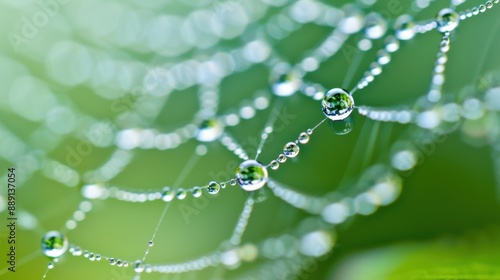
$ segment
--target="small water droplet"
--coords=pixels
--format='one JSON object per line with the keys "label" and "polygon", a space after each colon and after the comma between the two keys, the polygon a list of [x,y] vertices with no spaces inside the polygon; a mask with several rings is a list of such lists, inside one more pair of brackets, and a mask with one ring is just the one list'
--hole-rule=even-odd
{"label": "small water droplet", "polygon": [[415,28],[414,30],[415,25],[413,19],[410,15],[405,14],[400,16],[396,19],[394,26],[395,31],[396,30],[395,36],[400,40],[408,40],[412,39],[415,35]]}
{"label": "small water droplet", "polygon": [[307,129],[306,133],[309,135],[311,135],[313,132],[313,130],[311,129]]}
{"label": "small water droplet", "polygon": [[177,190],[175,195],[178,200],[182,200],[186,198],[187,194],[187,192],[183,189],[179,189]]}
{"label": "small water droplet", "polygon": [[297,156],[300,150],[300,148],[297,144],[293,142],[288,142],[284,147],[284,153],[288,158],[292,158]]}
{"label": "small water droplet", "polygon": [[279,168],[279,162],[275,161],[277,160],[272,160],[270,163],[270,165],[271,169],[276,170]]}
{"label": "small water droplet", "polygon": [[139,260],[138,260],[134,262],[134,270],[136,273],[140,273],[144,271],[144,267],[143,263]]}
{"label": "small water droplet", "polygon": [[200,197],[202,194],[202,189],[199,187],[194,187],[192,191],[192,196],[196,198]]}
{"label": "small water droplet", "polygon": [[114,258],[110,258],[109,261],[110,265],[115,265],[116,264],[116,260]]}
{"label": "small water droplet", "polygon": [[271,75],[271,79],[272,89],[273,93],[278,96],[288,96],[292,95],[299,90],[302,84],[302,79],[300,74],[296,70],[292,70],[289,65],[285,64],[280,64],[273,68]]}
{"label": "small water droplet", "polygon": [[172,201],[175,195],[174,193],[170,187],[165,187],[163,190],[162,195],[162,199],[167,202]]}
{"label": "small water droplet", "polygon": [[64,235],[57,231],[49,231],[43,236],[41,241],[42,251],[45,255],[49,257],[56,258],[62,255],[67,251],[68,247],[68,241]]}
{"label": "small water droplet", "polygon": [[280,154],[277,159],[278,162],[281,163],[282,163],[286,162],[287,158],[284,154]]}
{"label": "small water droplet", "polygon": [[346,118],[350,115],[353,110],[354,106],[354,101],[351,95],[346,91],[342,89],[338,88],[333,88],[326,93],[323,99],[322,104],[322,110],[326,117],[330,119],[335,121],[342,120]]}
{"label": "small water droplet", "polygon": [[222,134],[224,130],[224,128],[220,121],[216,120],[218,119],[212,118],[214,119],[209,119],[202,122],[199,127],[198,130],[196,137],[199,141],[206,142],[211,142],[219,138]]}
{"label": "small water droplet", "polygon": [[383,36],[387,30],[387,23],[386,21],[380,14],[376,13],[371,13],[366,16],[365,27],[365,34],[367,38],[373,39],[377,39]]}
{"label": "small water droplet", "polygon": [[210,181],[207,187],[207,192],[210,194],[214,195],[218,193],[220,189],[220,184],[215,181]]}
{"label": "small water droplet", "polygon": [[153,247],[154,245],[154,241],[150,240],[148,243],[149,248],[150,247]]}
{"label": "small water droplet", "polygon": [[246,160],[237,167],[236,171],[236,175],[239,184],[244,190],[249,191],[254,191],[263,187],[266,182],[268,177],[268,173],[266,167],[258,161],[252,160]]}
{"label": "small water droplet", "polygon": [[226,183],[225,182],[221,182],[220,185],[220,186],[223,190],[226,186]]}
{"label": "small water droplet", "polygon": [[459,14],[452,9],[448,8],[443,8],[445,9],[440,10],[437,16],[436,20],[437,26],[437,30],[442,33],[445,33],[453,31],[458,25],[460,20]]}
{"label": "small water droplet", "polygon": [[308,143],[310,138],[308,134],[304,132],[303,132],[299,134],[298,141],[299,143],[304,144]]}
{"label": "small water droplet", "polygon": [[233,179],[230,180],[230,184],[231,186],[235,186],[237,182],[237,180],[233,178]]}
{"label": "small water droplet", "polygon": [[47,269],[53,269],[54,267],[54,263],[53,262],[49,262],[47,267],[49,268]]}

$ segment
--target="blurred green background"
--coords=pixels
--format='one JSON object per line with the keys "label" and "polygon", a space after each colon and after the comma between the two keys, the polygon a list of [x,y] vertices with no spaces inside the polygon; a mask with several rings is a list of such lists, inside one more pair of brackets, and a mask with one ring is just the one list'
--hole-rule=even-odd
{"label": "blurred green background", "polygon": [[[191,50],[178,55],[160,54],[141,46],[150,42],[141,29],[128,39],[120,38],[123,25],[139,20],[147,28],[149,20],[164,14],[183,16],[200,7],[219,9],[224,3],[205,1],[190,5],[172,1],[68,1],[29,41],[14,50],[10,34],[21,31],[24,17],[28,18],[41,9],[37,1],[3,1],[0,5],[0,117],[4,142],[0,140],[2,174],[24,154],[44,155],[63,164],[67,159],[69,149],[75,149],[82,140],[81,135],[89,123],[105,122],[115,130],[141,125],[166,132],[191,122],[198,107],[197,86],[173,91],[157,117],[117,122],[117,112],[112,110],[114,101],[130,93],[133,86],[140,85],[148,68],[158,67],[242,45],[240,37],[222,41],[211,47]],[[440,143],[404,181],[402,194],[396,202],[368,216],[358,216],[337,228],[337,240],[332,252],[315,267],[297,275],[297,279],[429,279],[458,279],[462,276],[494,275],[490,279],[500,279],[498,256],[499,222],[498,166],[493,165],[499,156],[480,133],[473,137],[460,128]],[[354,112],[355,124],[353,132],[342,136],[336,135],[327,123],[320,126],[298,156],[269,175],[303,193],[320,196],[338,189],[344,195],[354,195],[353,187],[363,172],[376,163],[390,165],[391,146],[401,138],[410,141],[419,131],[412,125],[381,123],[368,120]],[[0,231],[2,259],[0,273],[1,279],[41,279],[49,260],[41,252],[39,243],[42,235],[48,230],[62,230],[81,200],[82,174],[101,166],[110,156],[116,147],[95,147],[73,168],[79,175],[79,182],[70,188],[46,175],[53,167],[43,166],[17,188],[18,213],[25,213],[34,219],[27,227],[18,227],[17,273],[8,272],[5,265],[6,235],[4,225]],[[147,262],[154,263],[183,262],[214,251],[231,235],[247,195],[238,187],[228,187],[216,197],[211,197],[207,206],[187,219],[181,213],[181,205],[193,205],[192,198],[173,202],[161,224]],[[100,254],[130,260],[141,258],[164,208],[164,202],[133,204],[111,200],[93,202],[93,209],[76,229],[66,232],[69,242]],[[404,43],[381,75],[371,85],[355,94],[356,104],[381,107],[412,106],[428,89],[441,34],[433,30]],[[475,88],[486,73],[497,70],[500,64],[499,7],[462,22],[452,37],[444,93],[452,100],[458,100],[466,87]],[[173,150],[135,150],[132,162],[108,184],[139,190],[160,188],[164,185],[173,185],[200,143],[193,139]],[[292,233],[309,215],[284,203],[267,191],[267,199],[256,205],[242,242],[256,242],[286,233]],[[269,162],[280,153],[284,144],[323,119],[319,102],[298,94],[282,100],[282,108],[294,118],[265,145],[260,161]],[[257,90],[269,90],[269,68],[263,65],[254,65],[245,71],[231,75],[221,82],[218,113],[239,107],[242,100],[251,99]],[[68,253],[49,273],[47,279],[132,279],[132,268],[121,270],[102,261],[91,263],[87,259],[71,257]],[[314,24],[306,24],[273,46],[273,51],[291,63],[297,63],[306,51],[317,46],[331,30]],[[212,179],[210,173],[227,170],[227,164],[239,160],[219,143],[207,143],[208,153],[195,164],[180,185],[188,187],[204,184]],[[306,79],[330,88],[342,85],[353,58],[346,52],[341,51],[324,62],[318,70],[307,75]],[[266,262],[260,261],[231,270],[218,267],[180,275],[143,274],[143,279],[232,279],[262,265]],[[270,107],[238,125],[227,129],[244,147],[251,148],[251,138],[259,136],[278,98],[273,97]],[[45,114],[59,104],[74,111],[73,119],[60,118],[52,124],[59,127],[70,121],[75,125],[70,135],[49,129]],[[363,53],[348,88],[353,87],[374,59],[383,42],[378,39],[370,51]],[[468,127],[488,132],[497,131],[498,115],[491,113],[488,121],[467,122]],[[439,9],[448,5],[448,1],[438,1],[415,16],[417,20],[433,18]],[[82,48],[72,49],[64,56],[55,51],[62,41],[77,42]],[[105,60],[121,61],[112,74],[102,70],[99,66]],[[248,31],[281,9],[270,7],[261,11],[263,18],[249,26]],[[140,63],[135,72],[120,72],[120,65]],[[22,147],[6,140],[5,131],[20,139]],[[369,10],[381,12],[387,9],[387,2],[381,1]],[[478,5],[481,1],[466,1],[457,11]],[[329,5],[340,7],[349,1],[327,1]],[[359,36],[353,35],[346,43],[354,47]],[[410,2],[401,1],[402,13],[410,8]],[[91,79],[79,81],[82,71]],[[0,192],[4,203],[6,190],[3,186]],[[24,170],[18,170],[18,180],[22,180]],[[6,210],[2,209],[1,220],[5,222]],[[128,17],[131,10],[136,12],[134,18]],[[95,77],[102,77],[102,81],[93,83]],[[161,97],[147,97],[154,101]]]}

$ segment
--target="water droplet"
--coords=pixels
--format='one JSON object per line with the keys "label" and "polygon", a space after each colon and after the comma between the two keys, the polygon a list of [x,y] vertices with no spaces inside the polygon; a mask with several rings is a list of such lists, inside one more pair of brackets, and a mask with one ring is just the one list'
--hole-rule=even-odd
{"label": "water droplet", "polygon": [[96,258],[95,256],[96,261],[100,261],[102,258],[100,254],[96,254]]}
{"label": "water droplet", "polygon": [[192,191],[192,193],[193,197],[197,198],[201,196],[202,194],[202,189],[199,187],[194,187]]}
{"label": "water droplet", "polygon": [[165,187],[163,190],[162,195],[162,199],[167,202],[172,201],[175,195],[173,191],[172,191],[170,187]]}
{"label": "water droplet", "polygon": [[54,263],[53,262],[49,262],[47,267],[49,268],[47,269],[53,269],[54,267]]}
{"label": "water droplet", "polygon": [[186,198],[187,194],[187,192],[183,189],[179,189],[176,191],[176,195],[175,195],[177,199],[182,200]]}
{"label": "water droplet", "polygon": [[339,27],[340,31],[346,34],[353,34],[359,31],[363,26],[364,21],[364,17],[363,13],[356,5],[352,4],[346,4],[342,9],[346,15],[339,23]]}
{"label": "water droplet", "polygon": [[122,267],[123,265],[123,263],[121,259],[117,259],[116,261],[116,265],[119,267]]}
{"label": "water droplet", "polygon": [[143,263],[139,260],[138,260],[134,262],[134,271],[138,273],[140,273],[144,271],[144,267]]}
{"label": "water droplet", "polygon": [[289,96],[293,94],[298,91],[302,84],[302,79],[300,74],[295,70],[290,69],[290,66],[286,64],[279,64],[273,69],[271,78],[272,88],[273,93],[278,96]]}
{"label": "water droplet", "polygon": [[279,168],[279,162],[275,160],[272,160],[270,164],[271,169],[276,170]]}
{"label": "water droplet", "polygon": [[45,255],[49,257],[55,258],[61,256],[67,251],[68,247],[68,241],[64,235],[57,231],[48,231],[43,237],[41,241],[42,250]]}
{"label": "water droplet", "polygon": [[210,194],[214,195],[218,193],[220,189],[220,184],[215,181],[210,181],[207,187],[207,192]]}
{"label": "water droplet", "polygon": [[88,257],[90,261],[95,261],[96,259],[96,258],[95,254],[91,252]]}
{"label": "water droplet", "polygon": [[399,40],[392,36],[390,36],[386,38],[385,43],[386,44],[385,47],[386,50],[391,53],[396,52],[399,48]]}
{"label": "water droplet", "polygon": [[83,256],[86,258],[90,257],[89,256],[89,251],[88,250],[84,250],[83,252]]}
{"label": "water droplet", "polygon": [[254,191],[263,187],[266,182],[268,177],[268,173],[266,167],[258,161],[252,160],[246,160],[237,167],[236,171],[236,175],[239,184],[244,190],[249,191]]}
{"label": "water droplet", "polygon": [[344,135],[352,131],[354,123],[352,117],[349,117],[345,119],[340,121],[332,121],[331,120],[330,125],[335,133],[339,135]]}
{"label": "water droplet", "polygon": [[287,158],[284,154],[280,154],[277,159],[278,162],[281,163],[282,163],[286,162]]}
{"label": "water droplet", "polygon": [[412,39],[415,35],[415,28],[414,30],[415,25],[413,19],[410,15],[405,14],[400,16],[396,19],[394,26],[395,31],[396,30],[395,36],[400,40],[408,40]]}
{"label": "water droplet", "polygon": [[389,63],[391,59],[390,55],[387,51],[383,50],[380,50],[377,54],[377,62],[381,65],[385,65]]}
{"label": "water droplet", "polygon": [[154,241],[150,240],[148,243],[149,248],[150,247],[153,247],[154,245]]}
{"label": "water droplet", "polygon": [[306,133],[309,135],[311,135],[313,132],[313,130],[311,129],[307,129]]}
{"label": "water droplet", "polygon": [[346,119],[350,115],[353,110],[354,106],[354,101],[351,95],[346,91],[342,89],[338,88],[333,88],[326,93],[323,99],[322,104],[322,108],[324,115],[334,121]]}
{"label": "water droplet", "polygon": [[220,188],[224,189],[226,187],[226,183],[225,182],[221,182],[220,184]]}
{"label": "water droplet", "polygon": [[196,136],[197,140],[204,142],[210,142],[215,140],[219,138],[222,134],[224,130],[224,128],[222,124],[216,119],[210,119],[203,121],[200,125]]}
{"label": "water droplet", "polygon": [[442,33],[445,33],[453,31],[458,25],[460,20],[459,15],[459,14],[452,9],[448,8],[444,8],[438,13],[436,21],[437,25],[437,30]]}
{"label": "water droplet", "polygon": [[365,25],[365,34],[367,38],[373,39],[377,39],[383,36],[387,30],[387,23],[386,21],[380,14],[376,13],[371,13],[367,15]]}
{"label": "water droplet", "polygon": [[299,143],[304,144],[308,143],[310,138],[308,134],[303,132],[301,134],[300,132],[298,139]]}
{"label": "water droplet", "polygon": [[288,158],[292,158],[297,156],[300,150],[300,148],[297,144],[293,142],[288,142],[284,147],[284,153]]}
{"label": "water droplet", "polygon": [[116,264],[116,260],[114,258],[110,258],[109,261],[110,265],[115,265]]}
{"label": "water droplet", "polygon": [[237,182],[237,180],[233,178],[233,179],[230,180],[230,184],[231,186],[235,186]]}

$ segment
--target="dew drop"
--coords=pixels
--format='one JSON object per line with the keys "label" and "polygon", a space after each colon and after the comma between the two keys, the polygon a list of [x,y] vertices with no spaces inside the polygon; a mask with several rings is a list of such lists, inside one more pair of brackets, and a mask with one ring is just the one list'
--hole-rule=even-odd
{"label": "dew drop", "polygon": [[136,273],[140,273],[144,271],[144,267],[143,263],[139,260],[138,260],[134,262],[134,270]]}
{"label": "dew drop", "polygon": [[220,184],[215,181],[210,181],[207,187],[207,192],[210,194],[214,195],[218,193],[220,189]]}
{"label": "dew drop", "polygon": [[268,173],[266,167],[258,161],[252,160],[246,160],[237,167],[236,171],[236,175],[239,184],[244,190],[249,191],[254,191],[263,187],[266,182],[268,177]]}
{"label": "dew drop", "polygon": [[379,14],[377,13],[371,13],[367,15],[365,23],[365,34],[367,38],[373,39],[377,39],[383,36],[387,30],[387,23],[385,19]]}
{"label": "dew drop", "polygon": [[230,184],[231,186],[235,186],[237,182],[237,180],[233,178],[233,179],[230,180]]}
{"label": "dew drop", "polygon": [[308,143],[310,138],[308,134],[304,132],[302,132],[301,134],[300,132],[298,139],[299,143],[304,144]]}
{"label": "dew drop", "polygon": [[47,268],[49,269],[53,269],[54,267],[54,263],[53,262],[49,262]]}
{"label": "dew drop", "polygon": [[154,241],[150,240],[148,243],[148,247],[153,247],[154,245]]}
{"label": "dew drop", "polygon": [[415,35],[415,25],[413,19],[410,15],[405,14],[398,17],[395,22],[394,29],[396,30],[395,35],[399,40],[408,40],[412,39]]}
{"label": "dew drop", "polygon": [[284,154],[280,154],[277,159],[278,162],[281,163],[282,163],[286,162],[287,158]]}
{"label": "dew drop", "polygon": [[325,116],[332,120],[336,121],[345,119],[350,115],[353,110],[354,106],[354,101],[351,95],[346,91],[342,89],[338,88],[333,88],[326,93],[323,99],[322,104],[322,109]]}
{"label": "dew drop", "polygon": [[192,191],[192,196],[196,198],[200,197],[202,194],[202,189],[199,187],[194,187]]}
{"label": "dew drop", "polygon": [[275,160],[272,160],[270,163],[270,165],[271,169],[276,170],[279,168],[279,162]]}
{"label": "dew drop", "polygon": [[186,198],[187,194],[187,192],[183,189],[179,189],[177,190],[175,195],[177,199],[182,200]]}
{"label": "dew drop", "polygon": [[42,251],[46,256],[54,258],[58,257],[62,255],[67,251],[68,247],[68,241],[64,235],[57,231],[48,231],[43,237],[41,241]]}
{"label": "dew drop", "polygon": [[292,158],[297,156],[299,154],[300,148],[297,144],[293,142],[289,142],[284,146],[283,150],[284,155],[288,157],[288,158]]}
{"label": "dew drop", "polygon": [[290,96],[294,94],[294,93],[298,91],[302,84],[302,79],[300,74],[295,70],[290,69],[290,66],[286,64],[279,64],[272,70],[270,81],[271,79],[272,89],[273,93],[278,96]]}
{"label": "dew drop", "polygon": [[115,265],[116,264],[116,260],[114,258],[110,258],[109,261],[110,265]]}
{"label": "dew drop", "polygon": [[224,130],[223,126],[218,120],[214,118],[215,119],[209,119],[202,122],[199,127],[198,130],[196,137],[198,141],[205,142],[211,142],[219,138],[222,134]]}
{"label": "dew drop", "polygon": [[436,21],[437,25],[437,30],[442,33],[445,33],[453,31],[458,25],[460,20],[459,14],[452,9],[448,8],[444,8],[438,13]]}
{"label": "dew drop", "polygon": [[172,201],[175,195],[173,191],[169,187],[165,187],[163,190],[162,195],[162,199],[167,202]]}

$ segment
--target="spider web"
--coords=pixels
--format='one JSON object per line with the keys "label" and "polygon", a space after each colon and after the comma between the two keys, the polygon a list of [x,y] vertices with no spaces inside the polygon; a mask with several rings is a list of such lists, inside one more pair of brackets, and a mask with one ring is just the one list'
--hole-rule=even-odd
{"label": "spider web", "polygon": [[[13,279],[37,278],[60,279],[210,279],[316,279],[331,276],[330,268],[350,252],[392,241],[433,236],[452,228],[463,229],[498,221],[491,213],[497,208],[495,186],[500,186],[498,153],[499,57],[493,49],[498,45],[496,5],[461,22],[451,34],[444,76],[436,78],[436,57],[444,36],[434,29],[407,40],[400,40],[397,50],[389,52],[390,63],[381,63],[381,49],[386,49],[395,31],[392,27],[401,14],[411,14],[420,26],[434,23],[436,13],[450,3],[419,1],[413,3],[361,1],[354,3],[333,3],[314,1],[206,1],[188,4],[177,1],[113,1],[57,2],[51,9],[31,2],[4,3],[6,42],[2,42],[1,72],[0,151],[2,166],[17,168],[17,273],[1,268],[0,274]],[[230,184],[237,166],[246,158],[257,159],[266,165],[283,153],[283,146],[309,129],[314,129],[307,144],[301,144],[298,156],[289,158],[275,170],[268,166],[269,178],[265,187],[252,193]],[[322,121],[321,100],[325,91],[338,87],[352,91],[357,106],[346,122]],[[42,254],[39,240],[50,230],[58,230],[68,238],[71,248],[55,262]],[[277,76],[293,66],[287,83],[302,82],[300,89],[286,97],[272,93]],[[220,132],[208,131],[208,140],[199,134],[208,119],[221,125]],[[383,70],[367,86],[360,86],[368,70],[373,74],[376,60]],[[458,12],[481,6],[481,1],[452,2]],[[227,184],[215,195],[208,194],[204,187],[212,180]],[[388,28],[380,36],[368,35],[368,21]],[[7,191],[2,187],[0,201],[2,217],[7,217]],[[438,89],[441,98],[428,102],[431,90]],[[166,203],[164,186],[169,186],[174,198]],[[133,270],[135,260],[141,260],[141,273]],[[195,187],[201,187],[202,197],[192,195]],[[55,266],[46,270],[49,261]]]}

